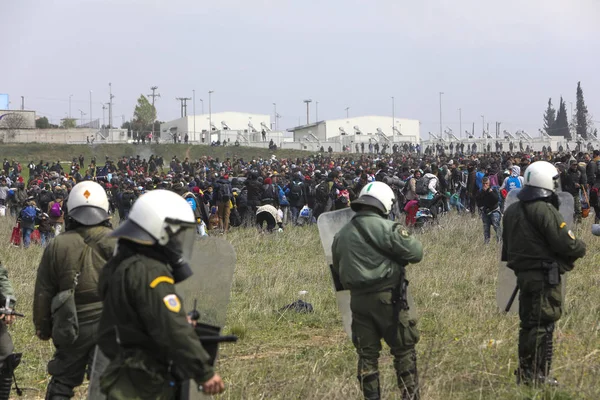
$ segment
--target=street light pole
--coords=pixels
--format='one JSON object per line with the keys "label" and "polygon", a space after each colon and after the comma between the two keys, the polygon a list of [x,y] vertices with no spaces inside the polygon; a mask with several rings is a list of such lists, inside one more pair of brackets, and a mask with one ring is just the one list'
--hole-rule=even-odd
{"label": "street light pole", "polygon": [[308,126],[309,122],[309,104],[313,101],[310,99],[306,99],[308,100],[304,100],[304,103],[306,103],[306,111],[307,119],[306,123]]}
{"label": "street light pole", "polygon": [[71,99],[73,95],[71,95],[73,94],[69,95],[69,119],[73,118],[71,116]]}
{"label": "street light pole", "polygon": [[443,138],[443,132],[442,111],[442,94],[443,96],[444,92],[439,92],[439,97],[440,115],[440,138]]}
{"label": "street light pole", "polygon": [[201,103],[201,112],[203,116],[204,114],[204,106],[203,99],[198,99]]}
{"label": "street light pole", "polygon": [[318,106],[319,102],[317,100],[316,102],[316,112],[315,117],[317,123],[318,121]]}
{"label": "street light pole", "polygon": [[193,141],[197,140],[196,139],[195,134],[196,136],[196,115],[195,90],[193,90]]}
{"label": "street light pole", "polygon": [[481,115],[482,121],[482,137],[485,132],[485,119],[484,115]]}
{"label": "street light pole", "polygon": [[462,112],[461,108],[458,109],[459,113],[459,138],[463,137],[462,136]]}
{"label": "street light pole", "polygon": [[392,101],[392,135],[396,134],[395,133],[395,100],[394,96],[391,97]]}
{"label": "street light pole", "polygon": [[274,116],[275,122],[274,126],[276,132],[277,130],[277,112],[276,103],[272,103],[274,107]]}
{"label": "street light pole", "polygon": [[210,141],[212,137],[212,117],[211,100],[211,96],[214,91],[210,91],[208,92],[209,98],[209,139],[208,137],[209,141]]}
{"label": "street light pole", "polygon": [[346,113],[346,118],[349,118],[349,111],[350,107],[346,107],[345,109]]}
{"label": "street light pole", "polygon": [[89,91],[90,97],[90,129],[92,129],[92,90]]}

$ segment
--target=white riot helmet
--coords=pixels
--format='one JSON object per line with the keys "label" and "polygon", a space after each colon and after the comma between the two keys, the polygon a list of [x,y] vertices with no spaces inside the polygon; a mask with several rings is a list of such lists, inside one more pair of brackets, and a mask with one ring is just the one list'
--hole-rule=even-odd
{"label": "white riot helmet", "polygon": [[550,197],[560,191],[560,174],[556,167],[550,163],[545,161],[536,161],[527,167],[524,174],[524,188],[519,192],[518,197],[521,201],[528,201]]}
{"label": "white riot helmet", "polygon": [[357,206],[364,205],[368,205],[376,208],[382,212],[386,217],[391,212],[393,204],[395,201],[395,196],[393,190],[386,184],[379,181],[375,181],[367,184],[361,191],[358,198],[351,203],[351,206],[354,211],[359,211]]}
{"label": "white riot helmet", "polygon": [[111,218],[108,213],[109,208],[109,204],[105,189],[97,183],[92,181],[84,181],[75,185],[71,191],[67,200],[68,216],[82,225],[90,226],[97,225]]}
{"label": "white riot helmet", "polygon": [[192,274],[188,264],[192,255],[196,232],[196,220],[193,212],[187,201],[182,197],[173,192],[165,190],[152,190],[139,197],[134,203],[131,209],[127,220],[108,236],[126,239],[145,246],[153,246],[158,245],[169,259],[169,263],[173,269],[173,274],[176,282],[180,282]]}

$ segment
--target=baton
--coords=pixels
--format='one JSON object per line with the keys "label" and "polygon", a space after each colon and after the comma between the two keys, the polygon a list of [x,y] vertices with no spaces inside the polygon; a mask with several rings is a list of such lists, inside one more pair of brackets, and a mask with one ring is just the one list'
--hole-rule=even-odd
{"label": "baton", "polygon": [[505,308],[505,313],[508,313],[512,307],[513,304],[519,290],[519,288],[517,284]]}

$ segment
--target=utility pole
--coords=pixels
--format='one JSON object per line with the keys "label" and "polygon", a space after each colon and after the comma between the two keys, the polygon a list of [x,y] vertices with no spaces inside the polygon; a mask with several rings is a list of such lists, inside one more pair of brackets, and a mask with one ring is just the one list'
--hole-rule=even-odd
{"label": "utility pole", "polygon": [[109,129],[112,129],[113,126],[112,121],[112,116],[113,118],[112,111],[112,99],[116,96],[112,95],[112,85],[109,81],[109,126],[108,124]]}
{"label": "utility pole", "polygon": [[25,110],[24,100],[24,96],[21,96],[21,110]]}
{"label": "utility pole", "polygon": [[196,139],[195,134],[196,136],[196,104],[195,89],[193,89],[193,138],[194,142]]}
{"label": "utility pole", "polygon": [[439,98],[440,116],[440,138],[443,138],[443,131],[442,124],[443,126],[442,119],[442,94],[443,96],[444,92],[439,92]]}
{"label": "utility pole", "polygon": [[[152,94],[150,94],[147,96],[152,98],[152,106],[155,111],[155,99],[156,97],[160,97],[160,93],[155,93],[158,88],[157,86],[152,86],[150,89],[152,90]],[[154,129],[155,125],[155,121],[152,121],[152,138],[154,138],[154,133],[155,135]]]}
{"label": "utility pole", "polygon": [[485,133],[485,119],[484,115],[481,115],[482,121],[482,136],[483,138],[483,134]]}
{"label": "utility pole", "polygon": [[210,91],[208,92],[209,100],[209,134],[208,141],[210,142],[212,138],[212,117],[211,100],[211,96],[214,91]]}
{"label": "utility pole", "polygon": [[458,109],[459,113],[459,138],[462,138],[462,109],[460,108]]}
{"label": "utility pole", "polygon": [[103,103],[102,105],[103,115],[103,123],[102,121],[103,129],[107,128],[106,127],[105,122],[105,110],[107,109],[106,104]]}
{"label": "utility pole", "polygon": [[181,118],[184,118],[182,117],[187,116],[187,100],[191,100],[191,98],[176,98],[176,100],[181,102]]}
{"label": "utility pole", "polygon": [[395,100],[394,96],[391,97],[392,101],[392,137],[395,133]]}
{"label": "utility pole", "polygon": [[274,107],[274,115],[275,123],[274,127],[275,129],[273,130],[277,131],[277,112],[276,103],[272,103]]}
{"label": "utility pole", "polygon": [[73,94],[69,95],[69,119],[71,119],[71,99],[73,95],[71,95]]}
{"label": "utility pole", "polygon": [[309,123],[309,105],[312,101],[311,99],[308,99],[304,100],[304,102],[306,105],[306,110],[307,120],[306,124],[308,125]]}
{"label": "utility pole", "polygon": [[349,111],[350,107],[346,107],[345,109],[346,113],[346,118],[349,118]]}

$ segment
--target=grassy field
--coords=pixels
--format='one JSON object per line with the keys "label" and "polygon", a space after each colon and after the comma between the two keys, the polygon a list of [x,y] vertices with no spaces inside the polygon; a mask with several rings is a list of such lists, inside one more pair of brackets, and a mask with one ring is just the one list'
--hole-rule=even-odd
{"label": "grassy field", "polygon": [[269,158],[274,154],[279,158],[305,157],[314,154],[305,151],[291,150],[280,150],[274,151],[251,147],[236,147],[232,146],[222,147],[214,147],[202,145],[168,144],[150,145],[118,144],[75,145],[32,143],[28,144],[0,144],[0,159],[7,158],[9,161],[13,159],[21,163],[24,171],[30,160],[37,164],[41,160],[52,163],[58,160],[62,162],[71,162],[73,158],[82,154],[85,159],[86,167],[89,163],[92,156],[96,156],[98,165],[103,165],[106,155],[112,160],[116,160],[124,156],[133,157],[137,155],[148,160],[151,154],[163,157],[167,166],[173,156],[177,156],[182,162],[185,157],[196,159],[202,156],[209,156],[223,160],[235,157],[244,159],[245,161],[260,158]]}
{"label": "grassy field", "polygon": [[[576,231],[588,244],[588,254],[570,274],[565,316],[557,324],[554,374],[562,384],[558,390],[537,391],[520,389],[515,385],[513,371],[516,365],[518,316],[500,314],[495,307],[495,286],[499,248],[496,244],[484,246],[480,220],[469,217],[450,216],[438,227],[420,235],[426,254],[422,263],[409,266],[409,279],[420,317],[421,341],[418,346],[419,368],[423,399],[600,399],[600,352],[599,321],[600,275],[597,270],[598,260],[596,238],[589,233],[590,218]],[[226,381],[227,390],[222,399],[337,399],[360,398],[356,378],[356,356],[350,341],[343,332],[328,271],[316,227],[291,228],[276,235],[258,235],[252,230],[235,230],[227,236],[236,249],[238,259],[225,331],[238,334],[241,340],[236,344],[223,346],[218,369]],[[41,256],[41,248],[34,247],[27,250],[4,246],[0,250],[0,257],[8,269],[19,299],[18,309],[28,315],[10,328],[17,351],[24,351],[24,360],[16,372],[22,386],[27,388],[24,398],[42,398],[47,381],[46,364],[53,351],[51,344],[36,339],[31,321],[31,309],[36,267]],[[384,398],[398,398],[391,358],[385,346],[380,361]],[[279,313],[278,309],[298,299],[300,290],[309,291],[304,299],[314,306],[313,314]],[[8,244],[12,223],[6,218],[0,222],[0,242]],[[79,392],[85,394],[86,382]]]}

